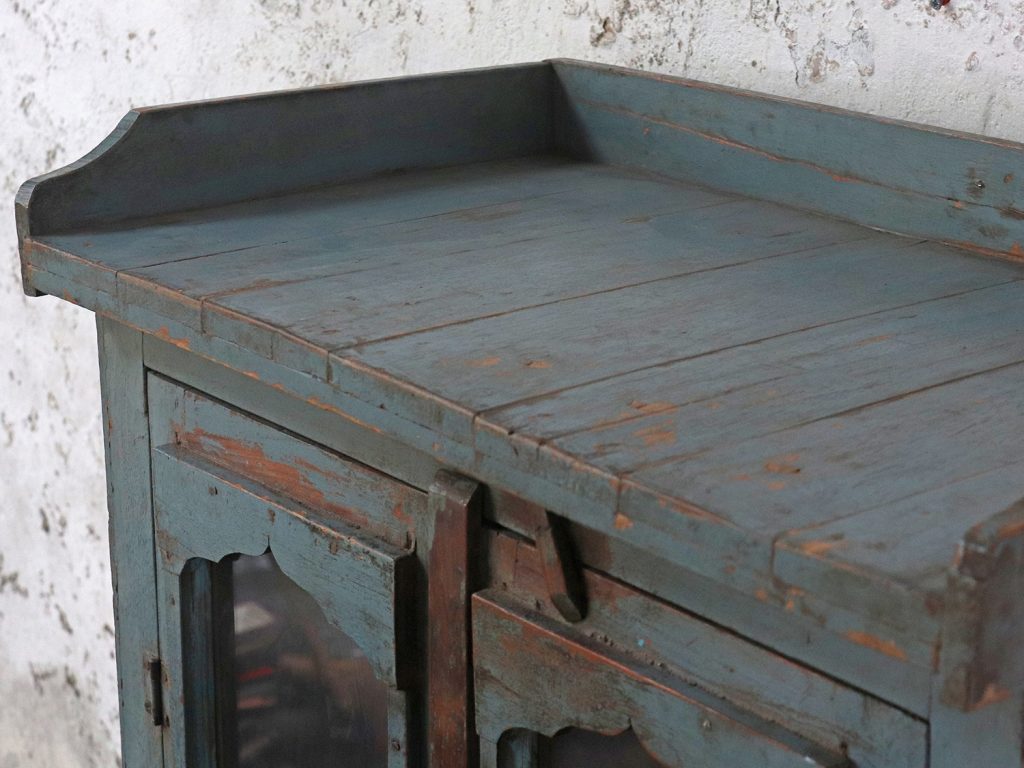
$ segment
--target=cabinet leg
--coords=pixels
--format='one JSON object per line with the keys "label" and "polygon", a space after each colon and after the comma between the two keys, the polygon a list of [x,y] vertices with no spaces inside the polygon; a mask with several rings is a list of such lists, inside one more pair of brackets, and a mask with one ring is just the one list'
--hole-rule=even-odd
{"label": "cabinet leg", "polygon": [[97,330],[100,356],[112,574],[116,625],[116,645],[122,742],[122,765],[126,768],[150,768],[161,765],[163,732],[159,691],[160,651],[158,641],[156,578],[150,484],[149,439],[142,333],[97,315]]}

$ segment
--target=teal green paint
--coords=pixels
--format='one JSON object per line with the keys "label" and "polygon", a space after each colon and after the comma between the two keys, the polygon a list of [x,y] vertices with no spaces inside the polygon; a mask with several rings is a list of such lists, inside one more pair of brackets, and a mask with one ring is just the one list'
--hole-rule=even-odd
{"label": "teal green paint", "polygon": [[[168,531],[159,578],[153,576],[149,448],[143,363],[198,388],[186,414],[198,424],[231,430],[284,465],[310,464],[312,489],[358,509],[390,543],[367,545],[365,532],[332,533],[365,600],[345,603],[380,674],[397,685],[413,680],[394,650],[410,632],[395,602],[398,582],[416,578],[412,541],[430,529],[416,495],[442,465],[550,510],[575,524],[587,563],[756,642],[759,669],[772,670],[776,652],[823,672],[840,699],[810,705],[819,716],[854,689],[929,721],[932,765],[973,757],[998,763],[1019,752],[1023,616],[1007,599],[1024,585],[1017,502],[1024,494],[1020,469],[1021,266],[942,246],[945,241],[1015,257],[1024,238],[1022,146],[685,81],[562,61],[136,111],[89,157],[24,185],[15,202],[26,291],[54,294],[100,313],[126,764],[157,765],[162,729],[145,724],[148,659],[163,658],[171,728],[162,745],[171,766],[185,759],[181,712],[173,702],[183,686],[178,573],[188,559],[275,547],[294,576],[320,537],[295,517],[295,500],[232,478],[173,447],[164,422],[152,421],[156,496]],[[212,503],[187,489],[202,479],[247,526],[203,538],[184,525]],[[150,405],[172,411],[175,386],[155,378]],[[403,729],[420,709],[422,690],[395,703]],[[413,725],[392,761],[415,760],[421,726]],[[918,762],[918,736],[898,732],[904,763]],[[733,761],[750,756],[739,736],[716,754]],[[328,480],[338,450],[361,463]],[[694,758],[689,745],[659,743],[663,755]],[[388,515],[401,496],[412,528]],[[255,415],[232,415],[209,395]],[[399,479],[378,483],[368,466]],[[787,761],[771,748],[755,759]],[[636,706],[661,706],[633,691]],[[837,764],[834,743],[820,764]]]}

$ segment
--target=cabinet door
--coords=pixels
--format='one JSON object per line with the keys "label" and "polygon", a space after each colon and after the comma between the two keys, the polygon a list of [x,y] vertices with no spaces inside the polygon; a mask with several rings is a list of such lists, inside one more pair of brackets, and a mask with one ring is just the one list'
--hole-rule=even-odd
{"label": "cabinet door", "polygon": [[157,548],[161,670],[165,727],[165,765],[195,768],[318,768],[322,766],[404,766],[408,764],[413,605],[415,563],[405,522],[425,509],[426,494],[161,378],[149,377],[152,442],[153,498]]}
{"label": "cabinet door", "polygon": [[[484,767],[560,768],[570,765],[598,766],[613,751],[621,768],[683,767],[722,768],[845,768],[850,765],[844,754],[823,747],[780,726],[710,694],[663,670],[602,647],[598,638],[588,638],[516,603],[499,591],[491,590],[473,595],[473,640],[478,728],[484,747]],[[520,730],[552,738],[527,761],[519,755],[503,760],[499,746],[506,732]],[[599,735],[625,734],[618,739],[599,739]]]}
{"label": "cabinet door", "polygon": [[927,764],[927,723],[883,701],[789,659],[586,565],[574,568],[578,591],[584,598],[585,614],[571,621],[556,604],[545,551],[522,536],[492,529],[487,538],[488,588],[473,594],[472,617],[475,717],[485,768],[562,768],[566,766],[641,768],[656,766],[716,768],[821,767],[920,768]]}

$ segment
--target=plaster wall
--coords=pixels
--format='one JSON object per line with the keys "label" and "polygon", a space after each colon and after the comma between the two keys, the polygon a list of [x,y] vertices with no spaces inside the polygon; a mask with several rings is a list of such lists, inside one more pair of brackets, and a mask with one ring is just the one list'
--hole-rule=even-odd
{"label": "plaster wall", "polygon": [[28,766],[110,766],[118,763],[117,709],[96,355],[92,315],[51,298],[28,300],[20,292],[12,202],[21,180],[72,161],[98,143],[129,107],[339,81],[567,56],[628,65],[997,136],[1024,140],[1024,3],[1020,0],[956,0],[937,13],[923,0],[379,0],[103,0],[1,0],[0,13],[0,193],[9,214],[0,218],[0,768]]}

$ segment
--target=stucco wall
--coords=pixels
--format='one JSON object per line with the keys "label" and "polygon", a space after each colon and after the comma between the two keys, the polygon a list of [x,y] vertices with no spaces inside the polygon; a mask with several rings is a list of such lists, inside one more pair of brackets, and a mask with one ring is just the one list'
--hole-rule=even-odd
{"label": "stucco wall", "polygon": [[176,0],[172,3],[120,0],[5,0],[0,6],[0,189],[9,213],[0,222],[0,766],[110,766],[117,762],[116,696],[96,357],[92,315],[51,298],[29,300],[21,295],[11,203],[21,180],[71,161],[95,145],[130,106],[364,78],[565,56],[594,59],[725,83],[997,136],[1024,139],[1024,1],[956,0],[937,14],[922,0],[554,0]]}

